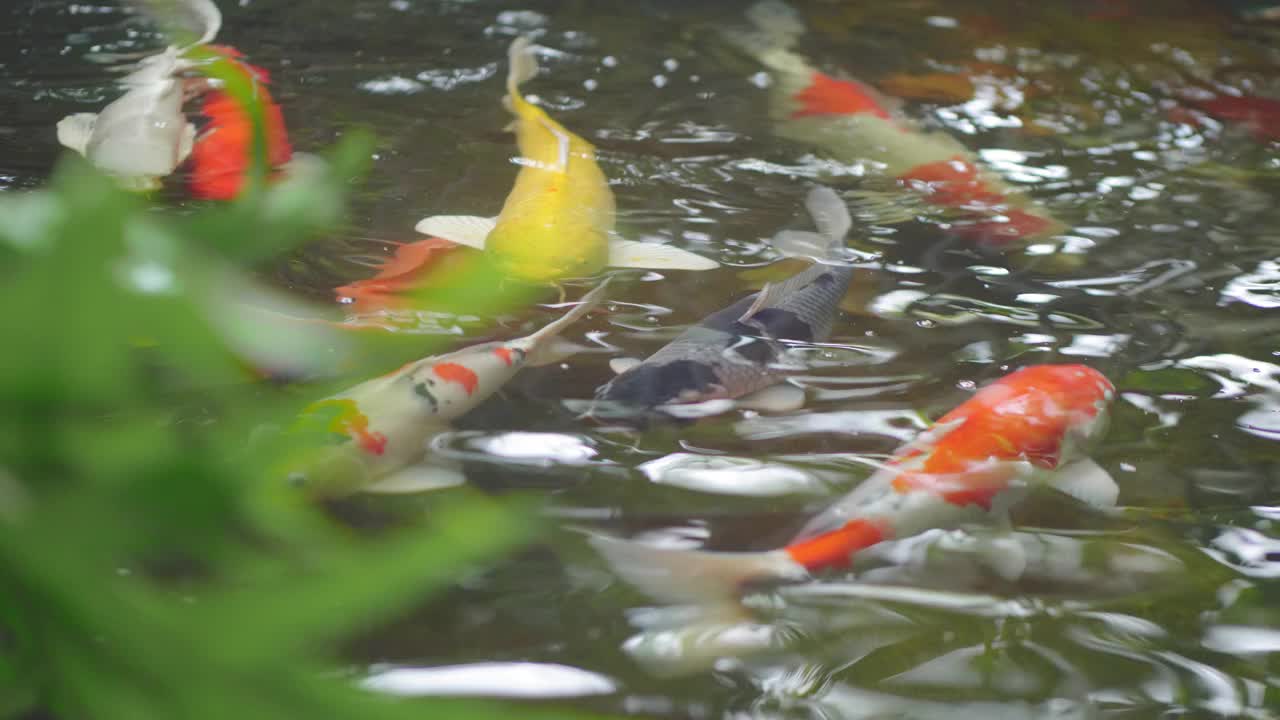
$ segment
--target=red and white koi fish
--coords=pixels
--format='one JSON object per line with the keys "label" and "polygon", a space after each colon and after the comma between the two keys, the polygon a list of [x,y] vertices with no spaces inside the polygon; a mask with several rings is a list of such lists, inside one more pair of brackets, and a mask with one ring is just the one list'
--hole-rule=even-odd
{"label": "red and white koi fish", "polygon": [[1084,455],[1085,448],[1105,432],[1107,407],[1116,390],[1100,372],[1081,365],[1038,365],[1018,370],[984,387],[899,451],[866,481],[815,518],[786,547],[768,552],[722,553],[665,549],[609,537],[594,537],[590,540],[624,579],[658,599],[679,602],[724,601],[734,599],[748,582],[801,581],[820,570],[848,566],[854,553],[887,540],[911,536],[929,529],[953,527],[968,522],[1002,517],[1033,483],[1044,483],[1096,504],[1113,504],[1119,491],[1109,475]]}
{"label": "red and white koi fish", "polygon": [[[211,89],[204,95],[202,114],[209,120],[196,140],[191,153],[192,167],[189,184],[192,194],[202,199],[231,200],[240,194],[252,165],[253,126],[249,112],[235,99],[221,90]],[[266,160],[269,168],[282,169],[294,157],[281,108],[273,100],[267,88],[270,79],[267,71],[244,61],[241,51],[229,46],[209,46],[225,56],[231,64],[252,83],[262,114],[266,144]]]}
{"label": "red and white koi fish", "polygon": [[819,71],[791,49],[805,29],[795,10],[779,0],[766,0],[753,5],[746,14],[754,29],[725,31],[725,36],[771,71],[771,114],[777,135],[815,147],[835,159],[849,163],[873,161],[904,186],[923,192],[927,202],[961,211],[966,220],[953,226],[951,231],[990,246],[1001,247],[1053,235],[1066,227],[1039,205],[985,169],[976,155],[949,135],[923,132],[900,112],[893,101],[858,80],[837,78]]}
{"label": "red and white koi fish", "polygon": [[507,341],[487,343],[413,361],[396,370],[319,401],[306,408],[294,429],[331,435],[337,446],[307,460],[309,470],[295,473],[293,479],[327,493],[354,486],[373,492],[411,492],[459,484],[464,479],[458,471],[443,466],[411,465],[423,456],[429,438],[447,429],[450,422],[478,406],[505,385],[523,367],[557,362],[566,352],[551,342],[571,324],[584,316],[603,300],[605,283],[584,296],[574,309],[531,335]]}
{"label": "red and white koi fish", "polygon": [[194,65],[182,55],[193,46],[207,42],[215,36],[221,24],[221,15],[211,0],[183,0],[179,4],[197,26],[198,39],[186,47],[170,46],[161,52],[141,60],[137,69],[121,80],[126,92],[98,113],[79,113],[67,116],[57,124],[57,137],[61,144],[83,155],[96,167],[117,177],[122,185],[132,190],[150,190],[159,187],[159,179],[172,173],[192,151],[196,128],[183,115],[184,83],[178,74]]}

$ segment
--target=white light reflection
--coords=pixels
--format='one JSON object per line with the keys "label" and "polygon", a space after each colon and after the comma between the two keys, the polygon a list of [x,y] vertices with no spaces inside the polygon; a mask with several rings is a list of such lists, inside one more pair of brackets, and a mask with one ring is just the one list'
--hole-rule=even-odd
{"label": "white light reflection", "polygon": [[1269,260],[1260,262],[1255,272],[1238,276],[1230,280],[1222,290],[1220,305],[1227,305],[1233,302],[1242,302],[1255,307],[1264,308],[1273,308],[1280,307],[1280,261]]}
{"label": "white light reflection", "polygon": [[570,465],[585,465],[598,454],[584,437],[564,434],[528,432],[509,432],[493,436],[478,438],[471,444],[487,453],[508,460],[531,464],[550,465],[554,463]]}
{"label": "white light reflection", "polygon": [[567,665],[529,662],[488,662],[462,665],[430,667],[396,667],[376,670],[359,684],[366,689],[398,696],[445,696],[535,698],[560,698],[610,694],[618,690],[619,685],[609,677]]}
{"label": "white light reflection", "polygon": [[757,497],[776,496],[798,493],[819,493],[827,491],[827,484],[814,473],[780,463],[735,456],[706,456],[687,453],[674,453],[665,457],[640,464],[639,469],[654,483],[674,486],[707,493]]}

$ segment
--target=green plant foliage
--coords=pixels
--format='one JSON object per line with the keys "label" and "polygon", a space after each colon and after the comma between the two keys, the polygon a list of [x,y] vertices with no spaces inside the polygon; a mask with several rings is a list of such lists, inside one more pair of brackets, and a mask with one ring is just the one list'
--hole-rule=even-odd
{"label": "green plant foliage", "polygon": [[333,650],[344,639],[407,608],[475,563],[488,561],[527,538],[533,527],[519,508],[479,496],[435,502],[423,525],[363,537],[337,524],[270,471],[288,449],[271,440],[250,442],[260,425],[286,423],[299,399],[254,382],[245,365],[258,357],[280,362],[349,340],[324,323],[304,323],[285,332],[261,320],[264,314],[285,317],[292,301],[255,281],[242,264],[285,248],[341,216],[342,188],[358,170],[370,150],[367,138],[348,138],[326,162],[328,170],[302,174],[236,202],[176,218],[123,191],[75,156],[66,159],[46,190],[0,199],[1,334],[8,341],[0,357],[0,717],[43,711],[59,718],[338,718],[509,717],[519,709],[497,703],[400,701],[359,690],[344,674]]}

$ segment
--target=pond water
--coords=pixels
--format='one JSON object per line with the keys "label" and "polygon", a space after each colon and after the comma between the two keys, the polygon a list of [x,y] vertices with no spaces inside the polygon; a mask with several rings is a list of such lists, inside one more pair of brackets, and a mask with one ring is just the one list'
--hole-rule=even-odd
{"label": "pond water", "polygon": [[[282,287],[336,305],[334,288],[370,275],[428,214],[496,214],[512,183],[514,147],[500,100],[509,42],[527,32],[543,47],[543,72],[526,87],[557,120],[597,145],[627,237],[661,239],[722,262],[714,272],[629,272],[615,282],[608,308],[569,330],[568,337],[591,348],[560,365],[530,370],[435,443],[439,452],[462,461],[470,483],[493,492],[529,490],[543,497],[554,532],[543,544],[464,580],[453,592],[348,647],[352,667],[385,690],[565,697],[585,709],[659,717],[897,718],[1272,717],[1280,704],[1280,317],[1280,111],[1207,111],[1209,95],[1280,98],[1280,32],[1209,2],[942,0],[797,3],[807,28],[795,49],[823,71],[859,78],[903,97],[902,112],[929,130],[951,134],[1064,223],[1063,231],[1030,258],[986,251],[953,231],[958,216],[874,171],[775,134],[764,67],[726,43],[718,30],[743,22],[739,3],[645,0],[538,2],[226,0],[221,38],[269,71],[297,150],[321,149],[355,126],[377,133],[378,150],[347,227],[266,268]],[[879,551],[849,570],[748,597],[749,620],[700,617],[655,603],[619,580],[581,540],[581,528],[675,545],[739,551],[774,548],[871,471],[850,457],[883,458],[977,388],[1019,366],[1074,361],[1101,369],[1118,387],[1109,433],[1092,456],[1118,479],[1120,508],[1103,513],[1039,492],[1014,513],[1014,528],[977,528]],[[853,244],[875,255],[859,273],[831,336],[796,382],[807,390],[806,407],[790,413],[736,412],[632,433],[580,421],[559,399],[584,399],[610,378],[609,358],[649,355],[683,328],[758,287],[762,269],[779,259],[766,240],[782,227],[806,227],[801,202],[814,180],[838,190],[854,212]],[[0,9],[0,68],[8,110],[0,123],[0,190],[39,187],[61,151],[52,128],[66,113],[95,111],[118,92],[100,55],[159,46],[147,24],[113,6],[32,0]],[[477,323],[424,313],[396,316],[401,333],[441,334]],[[742,457],[730,472],[670,472],[678,453]],[[1027,566],[1001,572],[996,545],[1023,542]],[[355,518],[378,512],[380,498],[355,498],[344,511]],[[176,207],[193,202],[176,181],[163,194]]]}

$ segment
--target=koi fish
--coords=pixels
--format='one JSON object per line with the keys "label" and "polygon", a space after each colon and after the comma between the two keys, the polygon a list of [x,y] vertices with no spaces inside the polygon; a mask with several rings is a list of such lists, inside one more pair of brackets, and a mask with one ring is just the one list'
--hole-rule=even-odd
{"label": "koi fish", "polygon": [[61,144],[83,155],[97,168],[116,177],[125,188],[141,191],[159,188],[161,178],[171,174],[191,153],[195,137],[195,126],[187,122],[182,110],[185,89],[178,74],[194,64],[181,56],[191,47],[211,40],[220,28],[221,16],[216,6],[207,0],[182,0],[178,9],[188,14],[187,24],[194,23],[199,37],[190,45],[183,47],[171,45],[160,53],[141,59],[138,68],[120,80],[127,91],[98,113],[76,113],[63,118],[57,125],[57,138]]}
{"label": "koi fish", "polygon": [[[1263,143],[1280,139],[1280,100],[1256,96],[1218,95],[1206,98],[1187,98],[1187,102],[1201,112],[1216,119],[1238,124],[1250,132],[1255,141]],[[1199,125],[1197,119],[1190,113],[1175,113],[1173,119]]]}
{"label": "koi fish", "polygon": [[805,205],[820,232],[784,230],[775,236],[772,244],[787,255],[812,255],[821,261],[782,282],[772,283],[689,328],[644,361],[610,363],[621,374],[598,390],[589,415],[600,417],[625,416],[657,409],[676,416],[684,413],[683,404],[706,403],[702,409],[717,410],[732,404],[780,411],[799,408],[805,397],[800,387],[778,384],[788,372],[785,342],[811,343],[826,339],[853,276],[853,267],[820,262],[830,260],[842,246],[853,221],[836,192],[818,185],[809,193]]}
{"label": "koi fish", "polygon": [[615,200],[606,178],[596,161],[595,146],[568,130],[520,94],[519,86],[536,75],[538,66],[528,38],[519,37],[510,45],[506,104],[515,117],[511,127],[516,131],[521,169],[500,214],[495,218],[467,216],[432,216],[417,223],[417,232],[484,250],[500,271],[509,276],[535,284],[553,284],[566,278],[592,276],[607,266],[642,268],[704,270],[719,266],[717,262],[671,246],[622,240],[614,236]]}
{"label": "koi fish", "polygon": [[772,79],[770,113],[778,135],[816,148],[839,161],[850,163],[873,161],[904,186],[922,192],[926,202],[960,211],[965,219],[951,228],[955,233],[993,247],[1003,247],[1060,232],[1065,226],[1039,205],[984,169],[976,155],[949,135],[923,132],[900,112],[896,103],[860,81],[833,77],[818,70],[791,49],[805,29],[794,8],[775,0],[764,0],[746,11],[753,30],[727,30],[723,33],[728,40],[769,69]]}
{"label": "koi fish", "polygon": [[[232,200],[240,194],[252,165],[253,126],[249,113],[231,96],[216,89],[207,92],[203,100],[202,114],[209,120],[195,142],[191,155],[192,167],[189,183],[193,196],[207,199]],[[272,168],[283,168],[293,156],[281,108],[273,100],[267,88],[269,76],[266,70],[243,61],[241,52],[230,46],[210,47],[223,54],[240,73],[252,81],[262,112],[266,145],[266,162]]]}
{"label": "koi fish", "polygon": [[348,488],[355,477],[367,492],[412,492],[458,484],[464,480],[458,471],[444,466],[410,465],[423,456],[428,440],[495,393],[523,367],[557,362],[566,352],[551,342],[571,324],[584,316],[603,300],[605,283],[584,296],[574,309],[531,335],[507,341],[481,344],[446,354],[418,359],[388,374],[368,381],[307,406],[293,431],[317,432],[336,443],[336,447],[307,462],[311,472],[296,472],[292,479],[327,493]]}
{"label": "koi fish", "polygon": [[745,583],[801,581],[822,570],[848,566],[855,553],[887,540],[909,537],[929,529],[954,527],[967,522],[1002,517],[1033,483],[1044,483],[1090,503],[1113,505],[1119,490],[1108,473],[1083,454],[1086,448],[1106,432],[1106,410],[1116,391],[1103,374],[1083,365],[1040,365],[1023,368],[987,385],[901,449],[866,481],[809,522],[794,540],[781,549],[766,552],[722,553],[665,549],[598,535],[589,540],[625,580],[658,599],[673,601],[729,600],[739,595]]}

